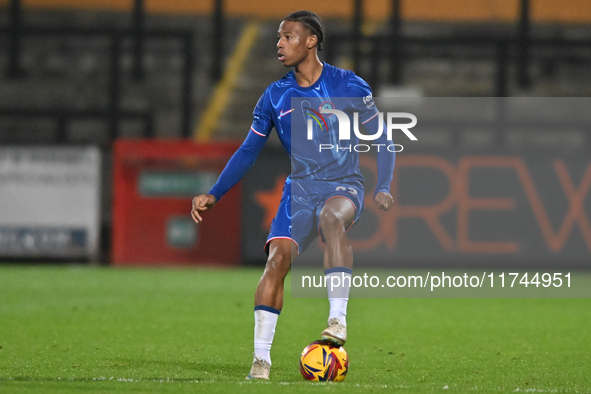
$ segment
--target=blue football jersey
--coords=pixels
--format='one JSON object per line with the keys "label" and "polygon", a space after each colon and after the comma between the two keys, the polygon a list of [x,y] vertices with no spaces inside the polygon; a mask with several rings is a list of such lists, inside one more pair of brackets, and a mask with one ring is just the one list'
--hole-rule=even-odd
{"label": "blue football jersey", "polygon": [[[355,134],[351,133],[351,140],[338,140],[339,123],[336,114],[321,114],[322,109],[337,109],[349,114],[353,126],[352,112],[358,112],[358,124],[363,124],[377,116],[378,112],[373,101],[371,89],[366,82],[351,72],[324,63],[321,77],[310,87],[299,86],[292,70],[281,79],[268,87],[258,101],[253,114],[254,119],[250,131],[261,138],[268,138],[274,127],[283,146],[290,156],[292,164],[291,179],[334,181],[362,185],[363,177],[359,169],[359,156],[354,147],[360,142]],[[308,119],[312,120],[312,139],[308,138]]]}

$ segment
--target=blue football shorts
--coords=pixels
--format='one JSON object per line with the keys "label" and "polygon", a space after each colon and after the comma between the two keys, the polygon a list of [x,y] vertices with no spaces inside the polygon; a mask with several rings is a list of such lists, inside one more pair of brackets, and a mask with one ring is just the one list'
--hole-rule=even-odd
{"label": "blue football shorts", "polygon": [[268,255],[269,242],[274,239],[291,239],[296,245],[298,254],[302,253],[316,237],[320,236],[324,242],[319,225],[319,215],[325,203],[331,198],[340,197],[348,199],[355,206],[355,217],[347,231],[360,219],[363,208],[364,194],[363,187],[357,184],[353,185],[339,182],[294,180],[287,178],[278,210],[276,215],[272,222],[270,230],[265,246],[265,250]]}

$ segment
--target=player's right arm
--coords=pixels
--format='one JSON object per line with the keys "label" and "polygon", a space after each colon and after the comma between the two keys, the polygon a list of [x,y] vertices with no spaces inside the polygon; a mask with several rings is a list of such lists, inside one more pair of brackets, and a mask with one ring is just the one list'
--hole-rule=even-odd
{"label": "player's right arm", "polygon": [[269,98],[269,89],[267,89],[258,102],[253,113],[253,123],[245,140],[237,151],[233,155],[226,165],[215,184],[207,194],[200,195],[194,198],[191,213],[193,220],[199,224],[202,220],[200,213],[205,211],[212,207],[215,203],[221,199],[223,195],[242,179],[255,162],[266,142],[273,127],[272,114],[272,109]]}

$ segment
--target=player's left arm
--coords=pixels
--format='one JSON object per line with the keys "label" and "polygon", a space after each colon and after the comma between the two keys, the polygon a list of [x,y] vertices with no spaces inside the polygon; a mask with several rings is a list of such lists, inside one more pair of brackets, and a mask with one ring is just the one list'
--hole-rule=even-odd
{"label": "player's left arm", "polygon": [[[374,142],[377,146],[378,150],[377,157],[377,168],[378,176],[377,183],[373,198],[380,209],[387,211],[392,207],[394,200],[390,192],[390,185],[392,181],[395,163],[395,153],[388,150],[389,146],[393,145],[392,140],[387,138],[387,129],[382,119],[382,133]],[[378,131],[380,127],[380,119],[379,112],[374,102],[371,89],[367,83],[362,79],[353,74],[349,79],[348,86],[348,90],[354,101],[354,106],[359,114],[359,122],[367,131],[368,135],[375,135]]]}
{"label": "player's left arm", "polygon": [[[382,126],[383,134],[377,139],[376,143],[380,149],[377,154],[377,168],[378,176],[376,188],[374,194],[374,200],[378,205],[379,209],[387,211],[392,207],[394,200],[390,192],[390,187],[393,177],[396,152],[391,152],[386,148],[394,144],[392,140],[387,138],[386,127],[384,123]],[[364,125],[370,135],[378,131],[379,121],[372,122],[373,120]]]}

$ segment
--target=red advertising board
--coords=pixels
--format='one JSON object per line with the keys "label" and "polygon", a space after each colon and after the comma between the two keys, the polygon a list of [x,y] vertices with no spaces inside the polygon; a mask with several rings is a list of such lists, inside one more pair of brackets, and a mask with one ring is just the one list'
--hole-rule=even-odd
{"label": "red advertising board", "polygon": [[206,212],[202,224],[195,225],[190,215],[192,197],[208,191],[238,146],[233,143],[197,144],[187,141],[118,140],[114,148],[114,188],[112,242],[112,264],[121,266],[128,265],[231,265],[240,263],[241,227],[241,185],[234,186],[210,212]]}

